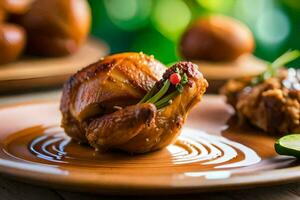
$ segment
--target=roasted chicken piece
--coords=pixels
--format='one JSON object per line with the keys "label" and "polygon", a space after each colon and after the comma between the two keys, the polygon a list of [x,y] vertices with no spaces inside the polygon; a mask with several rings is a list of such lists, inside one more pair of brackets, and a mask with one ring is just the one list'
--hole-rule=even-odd
{"label": "roasted chicken piece", "polygon": [[[158,88],[164,80],[167,80],[176,68],[187,74],[189,81],[188,85],[185,85],[181,93],[173,99],[171,104],[159,109],[153,103],[148,103],[138,104],[130,106],[108,115],[97,118],[89,124],[86,132],[89,143],[97,149],[119,149],[133,153],[144,153],[160,149],[172,143],[177,138],[191,108],[199,101],[206,90],[208,84],[199,71],[197,66],[189,62],[181,62],[176,64],[165,72],[163,79],[156,84]],[[176,88],[171,88],[169,94]]]}
{"label": "roasted chicken piece", "polygon": [[[181,62],[176,64],[165,72],[162,78],[158,81],[161,76],[161,72],[165,70],[164,66],[150,57],[140,54],[127,53],[107,57],[97,63],[86,68],[74,75],[66,84],[64,88],[61,104],[61,110],[63,115],[62,126],[68,135],[77,140],[88,143],[97,150],[104,150],[117,149],[133,153],[144,153],[160,149],[170,144],[175,140],[179,133],[191,108],[200,100],[208,85],[206,80],[204,79],[197,66],[190,62]],[[173,94],[177,94],[174,98],[162,107],[155,104],[150,101],[140,102],[147,92],[162,89],[165,83],[176,70],[186,75],[188,81],[181,89],[178,95],[175,85],[171,85],[166,92],[166,97]]]}
{"label": "roasted chicken piece", "polygon": [[79,141],[86,142],[86,129],[87,123],[92,117],[99,116],[116,111],[118,108],[127,106],[132,104],[136,104],[152,87],[162,76],[166,67],[152,57],[141,53],[122,53],[108,56],[93,64],[84,68],[72,76],[64,86],[60,108],[63,116],[62,121],[62,126],[67,134],[74,139]]}

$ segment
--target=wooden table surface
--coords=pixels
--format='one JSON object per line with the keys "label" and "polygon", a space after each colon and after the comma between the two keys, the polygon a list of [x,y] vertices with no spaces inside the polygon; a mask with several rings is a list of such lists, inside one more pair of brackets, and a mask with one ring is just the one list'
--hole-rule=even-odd
{"label": "wooden table surface", "polygon": [[[238,200],[242,199],[249,200],[255,199],[256,200],[300,200],[300,182],[286,185],[267,187],[262,187],[258,188],[234,191],[228,191],[216,193],[207,193],[188,195],[165,196],[161,197],[155,196],[146,196],[148,197],[140,196],[136,197],[130,196],[125,197],[119,196],[107,196],[72,192],[59,190],[18,182],[6,177],[0,176],[0,200],[41,200],[39,199],[48,200],[77,200],[122,199],[141,199],[145,200],[150,199],[167,199],[165,200],[174,199],[203,199],[208,200],[212,199],[225,200]],[[60,90],[54,90],[52,91],[31,93],[7,96],[0,96],[0,106],[27,101],[38,100],[55,100],[60,98]]]}

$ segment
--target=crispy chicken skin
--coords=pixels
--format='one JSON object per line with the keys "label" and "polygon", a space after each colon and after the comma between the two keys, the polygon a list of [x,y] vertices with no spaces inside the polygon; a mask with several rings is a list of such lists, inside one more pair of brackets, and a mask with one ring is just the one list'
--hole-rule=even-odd
{"label": "crispy chicken skin", "polygon": [[[165,72],[161,81],[157,82],[158,85],[162,83],[162,80],[167,79],[175,70],[176,67],[186,73],[189,79],[189,83],[184,88],[181,94],[174,98],[172,104],[158,110],[156,110],[154,105],[148,103],[142,104],[138,104],[128,107],[137,109],[135,115],[137,115],[141,112],[141,108],[146,109],[148,106],[147,114],[144,114],[144,123],[139,124],[136,118],[141,118],[139,117],[134,117],[135,120],[129,119],[127,121],[128,115],[126,108],[109,115],[114,116],[117,121],[115,124],[110,121],[105,123],[102,119],[107,119],[107,115],[98,119],[90,124],[87,130],[87,137],[89,142],[93,147],[101,149],[111,148],[114,149],[119,149],[133,153],[144,153],[160,149],[172,143],[177,138],[191,108],[200,101],[208,85],[207,82],[199,71],[197,66],[189,62],[180,62]],[[121,127],[123,128],[116,128],[116,124]],[[110,131],[115,129],[119,131]],[[128,124],[132,124],[127,128]],[[120,137],[120,141],[116,140]],[[100,124],[106,124],[103,126]],[[117,136],[122,135],[123,137]]]}
{"label": "crispy chicken skin", "polygon": [[113,112],[117,106],[122,107],[137,103],[152,87],[162,76],[166,67],[152,57],[141,53],[122,53],[106,57],[97,62],[86,67],[74,74],[64,85],[60,108],[62,115],[62,126],[67,134],[74,139],[79,141],[86,142],[85,129],[90,118],[96,116],[100,116],[104,114]]}
{"label": "crispy chicken skin", "polygon": [[[191,108],[200,100],[208,85],[206,80],[204,79],[197,66],[190,62],[181,62],[166,70],[159,82],[157,79],[164,70],[162,65],[153,59],[142,54],[128,53],[106,57],[102,60],[102,64],[111,62],[115,58],[117,65],[115,70],[102,68],[97,64],[99,73],[103,73],[93,79],[86,80],[87,73],[82,74],[85,81],[77,81],[69,86],[73,79],[77,79],[76,73],[65,86],[61,103],[61,110],[63,114],[62,125],[68,135],[77,140],[88,143],[97,150],[103,151],[113,149],[117,149],[132,153],[144,153],[160,149],[172,143],[179,134],[182,127]],[[184,86],[182,92],[172,100],[171,104],[159,109],[153,103],[137,103],[156,83],[157,88],[161,86],[163,81],[167,79],[175,70],[175,68],[179,69],[185,73],[188,77],[189,82]],[[111,73],[115,76],[116,81],[110,81]],[[80,88],[86,84],[84,91],[86,94],[83,95]],[[127,62],[133,58],[136,61],[141,60],[141,62]],[[96,65],[92,65],[82,70],[85,71]],[[167,91],[170,93],[175,87],[171,88]],[[126,84],[121,88],[120,83]],[[95,80],[99,84],[92,84]],[[108,90],[105,92],[98,92],[102,90]],[[90,93],[92,97],[88,98]],[[123,77],[118,79],[116,77]]]}

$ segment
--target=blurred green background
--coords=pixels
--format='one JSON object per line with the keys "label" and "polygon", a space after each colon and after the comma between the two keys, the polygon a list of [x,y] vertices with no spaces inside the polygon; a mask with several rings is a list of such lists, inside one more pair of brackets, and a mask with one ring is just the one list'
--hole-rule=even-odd
{"label": "blurred green background", "polygon": [[[252,31],[256,40],[256,44],[255,55],[266,60],[271,61],[289,49],[300,49],[300,0],[88,0],[92,8],[93,17],[92,34],[97,37],[101,38],[109,44],[112,53],[127,51],[142,51],[148,54],[152,54],[158,59],[167,64],[180,59],[180,56],[177,51],[177,44],[181,35],[187,26],[195,19],[202,15],[211,14],[222,14],[234,17],[245,23]],[[299,60],[289,64],[293,66],[300,66]]]}

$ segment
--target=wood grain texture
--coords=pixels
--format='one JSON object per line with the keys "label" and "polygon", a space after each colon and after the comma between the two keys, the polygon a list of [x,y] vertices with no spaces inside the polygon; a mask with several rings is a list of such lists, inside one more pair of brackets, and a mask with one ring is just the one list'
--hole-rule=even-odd
{"label": "wood grain texture", "polygon": [[248,200],[300,200],[300,183],[297,183],[280,186],[268,187],[253,189],[242,190],[226,192],[212,193],[203,193],[191,195],[178,195],[174,196],[170,195],[164,196],[124,196],[112,195],[108,196],[102,195],[97,195],[85,193],[79,193],[60,190],[55,190],[44,187],[40,187],[15,181],[5,177],[0,176],[0,200],[41,200],[39,199],[48,200],[99,200],[103,199],[110,200],[118,200],[116,199],[128,200],[132,199],[139,200],[149,200],[153,199],[174,200],[180,199],[193,200],[203,199],[208,200],[239,200],[243,199]]}
{"label": "wood grain texture", "polygon": [[207,93],[218,93],[220,88],[230,79],[237,78],[245,76],[251,76],[256,75],[264,71],[266,67],[265,61],[259,59],[251,54],[245,54],[230,62],[219,62],[197,61],[193,61],[198,64],[204,76],[209,82],[209,87]]}
{"label": "wood grain texture", "polygon": [[247,76],[256,75],[264,71],[266,67],[266,66],[265,62],[250,54],[246,54],[241,56],[235,60],[230,62],[217,62],[197,61],[193,61],[198,64],[203,74],[207,79],[222,80],[226,80],[234,78],[238,78],[243,76]]}
{"label": "wood grain texture", "polygon": [[72,74],[83,67],[98,60],[104,56],[108,53],[108,48],[103,42],[93,39],[89,39],[87,42],[79,51],[72,55],[66,57],[50,58],[24,58],[15,62],[0,66],[0,91],[1,93],[13,91],[17,90],[18,91],[29,88],[32,89],[39,88],[43,88],[51,86],[56,86],[61,84]]}

